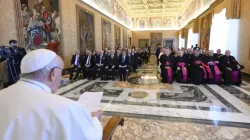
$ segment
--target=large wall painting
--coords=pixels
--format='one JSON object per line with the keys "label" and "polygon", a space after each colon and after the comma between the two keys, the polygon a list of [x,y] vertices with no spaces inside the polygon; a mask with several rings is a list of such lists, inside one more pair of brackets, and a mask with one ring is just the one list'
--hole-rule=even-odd
{"label": "large wall painting", "polygon": [[138,44],[139,48],[143,48],[148,46],[149,44],[149,39],[139,39],[139,43],[138,41],[139,45]]}
{"label": "large wall painting", "polygon": [[152,52],[156,51],[156,49],[160,44],[162,47],[162,33],[152,33],[150,34],[151,46]]}
{"label": "large wall painting", "polygon": [[166,38],[168,39],[164,39],[163,42],[163,47],[165,47],[166,49],[166,47],[171,49],[174,48],[175,43],[175,39],[173,38]]}
{"label": "large wall painting", "polygon": [[123,28],[122,33],[123,31],[123,48],[127,48],[128,47],[127,43],[128,44],[127,38],[128,38],[127,34],[127,30]]}
{"label": "large wall painting", "polygon": [[111,24],[110,22],[103,19],[102,20],[102,46],[103,50],[105,48],[110,48],[112,44],[111,39]]}
{"label": "large wall painting", "polygon": [[61,33],[60,22],[60,16],[59,1],[57,0],[21,0],[21,13],[23,24],[23,35],[25,42],[26,49],[31,50],[33,50],[41,48],[46,48],[51,50],[55,52],[60,55],[62,55],[60,44]]}
{"label": "large wall painting", "polygon": [[211,13],[207,15],[201,19],[201,23],[200,36],[200,42],[201,48],[204,48],[208,50],[209,48],[210,34],[212,19],[212,15]]}
{"label": "large wall painting", "polygon": [[114,29],[115,41],[115,45],[116,47],[120,47],[121,45],[121,29],[118,25],[114,24]]}
{"label": "large wall painting", "polygon": [[78,32],[79,48],[81,53],[82,53],[87,49],[93,51],[95,50],[95,42],[94,25],[94,15],[85,9],[78,7],[77,7],[78,25]]}

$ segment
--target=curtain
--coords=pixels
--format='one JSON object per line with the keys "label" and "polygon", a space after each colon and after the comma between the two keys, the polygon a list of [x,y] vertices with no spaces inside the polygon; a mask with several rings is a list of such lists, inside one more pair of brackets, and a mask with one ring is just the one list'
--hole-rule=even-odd
{"label": "curtain", "polygon": [[194,21],[193,29],[193,33],[199,33],[199,21],[200,20],[196,19]]}
{"label": "curtain", "polygon": [[226,0],[226,15],[227,19],[238,19],[240,18],[241,4],[241,0]]}

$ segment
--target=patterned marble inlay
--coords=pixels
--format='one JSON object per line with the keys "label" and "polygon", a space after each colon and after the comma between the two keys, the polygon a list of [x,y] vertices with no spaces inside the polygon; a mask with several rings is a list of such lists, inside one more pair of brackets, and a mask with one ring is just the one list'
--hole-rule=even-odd
{"label": "patterned marble inlay", "polygon": [[[112,140],[248,140],[250,137],[250,129],[239,128],[227,127],[219,127],[211,125],[200,124],[188,123],[183,123],[167,121],[162,121],[145,119],[129,118],[125,118],[125,123],[123,127],[118,127],[113,136]],[[110,117],[106,116],[103,116],[102,123],[104,127]]]}

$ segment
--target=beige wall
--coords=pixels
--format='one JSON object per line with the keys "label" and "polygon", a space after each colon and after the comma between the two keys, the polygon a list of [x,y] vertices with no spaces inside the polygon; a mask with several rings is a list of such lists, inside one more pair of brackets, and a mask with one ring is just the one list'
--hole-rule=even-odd
{"label": "beige wall", "polygon": [[[0,13],[0,46],[5,45],[9,45],[9,40],[14,39],[18,40],[17,39],[17,34],[16,30],[15,21],[14,5],[13,0],[0,0],[0,6],[1,4]],[[3,66],[4,62],[0,63],[0,72],[2,75],[3,70]]]}
{"label": "beige wall", "polygon": [[3,45],[8,45],[9,40],[14,39],[18,40],[17,39],[17,34],[15,20],[14,4],[13,0],[0,0],[0,6],[1,4],[0,13],[0,46]]}
{"label": "beige wall", "polygon": [[248,0],[241,0],[242,3],[241,8],[241,15],[239,29],[239,33],[238,50],[238,61],[245,66],[245,68],[244,72],[250,73],[250,15],[249,17],[250,9],[250,1]]}
{"label": "beige wall", "polygon": [[173,31],[139,31],[133,32],[132,39],[132,45],[134,44],[137,48],[139,45],[139,39],[149,39],[149,45],[150,43],[150,33],[162,33],[162,38],[163,40],[169,38],[173,38],[175,39],[175,43],[174,46],[178,47],[179,40],[178,42],[179,36],[179,31],[175,30],[171,30]]}
{"label": "beige wall", "polygon": [[[78,47],[78,42],[77,37],[78,39],[77,30],[77,24],[76,9],[76,5],[89,11],[94,14],[95,32],[95,48],[98,49],[102,49],[102,37],[101,22],[101,18],[103,18],[111,22],[112,43],[114,47],[115,40],[114,33],[114,24],[116,24],[117,23],[113,21],[106,17],[100,13],[94,10],[83,3],[77,0],[71,0],[70,2],[67,0],[61,0],[60,2],[61,6],[60,8],[62,20],[61,18],[62,34],[63,51],[64,55],[65,67],[69,67],[71,57],[74,53],[75,49],[79,48]],[[129,29],[128,32],[129,37],[132,37],[132,33]],[[122,30],[123,26],[119,26],[121,27],[121,37],[122,39]],[[121,39],[121,44],[123,44],[123,40]]]}

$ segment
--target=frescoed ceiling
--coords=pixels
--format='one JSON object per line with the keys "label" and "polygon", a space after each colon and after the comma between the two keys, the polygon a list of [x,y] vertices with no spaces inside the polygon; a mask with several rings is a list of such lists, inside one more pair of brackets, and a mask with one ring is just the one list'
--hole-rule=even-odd
{"label": "frescoed ceiling", "polygon": [[139,17],[145,15],[149,16],[153,16],[157,15],[157,16],[161,15],[166,16],[166,15],[171,16],[175,15],[173,16],[179,15],[179,14],[185,6],[190,0],[119,0],[118,3],[122,5],[127,12],[132,16],[135,17]]}
{"label": "frescoed ceiling", "polygon": [[86,2],[89,4],[99,8],[101,12],[104,11],[110,15],[114,20],[118,20],[126,26],[133,30],[155,30],[153,29],[160,30],[171,30],[175,29],[177,30],[181,28],[203,11],[205,11],[214,0],[81,0]]}

